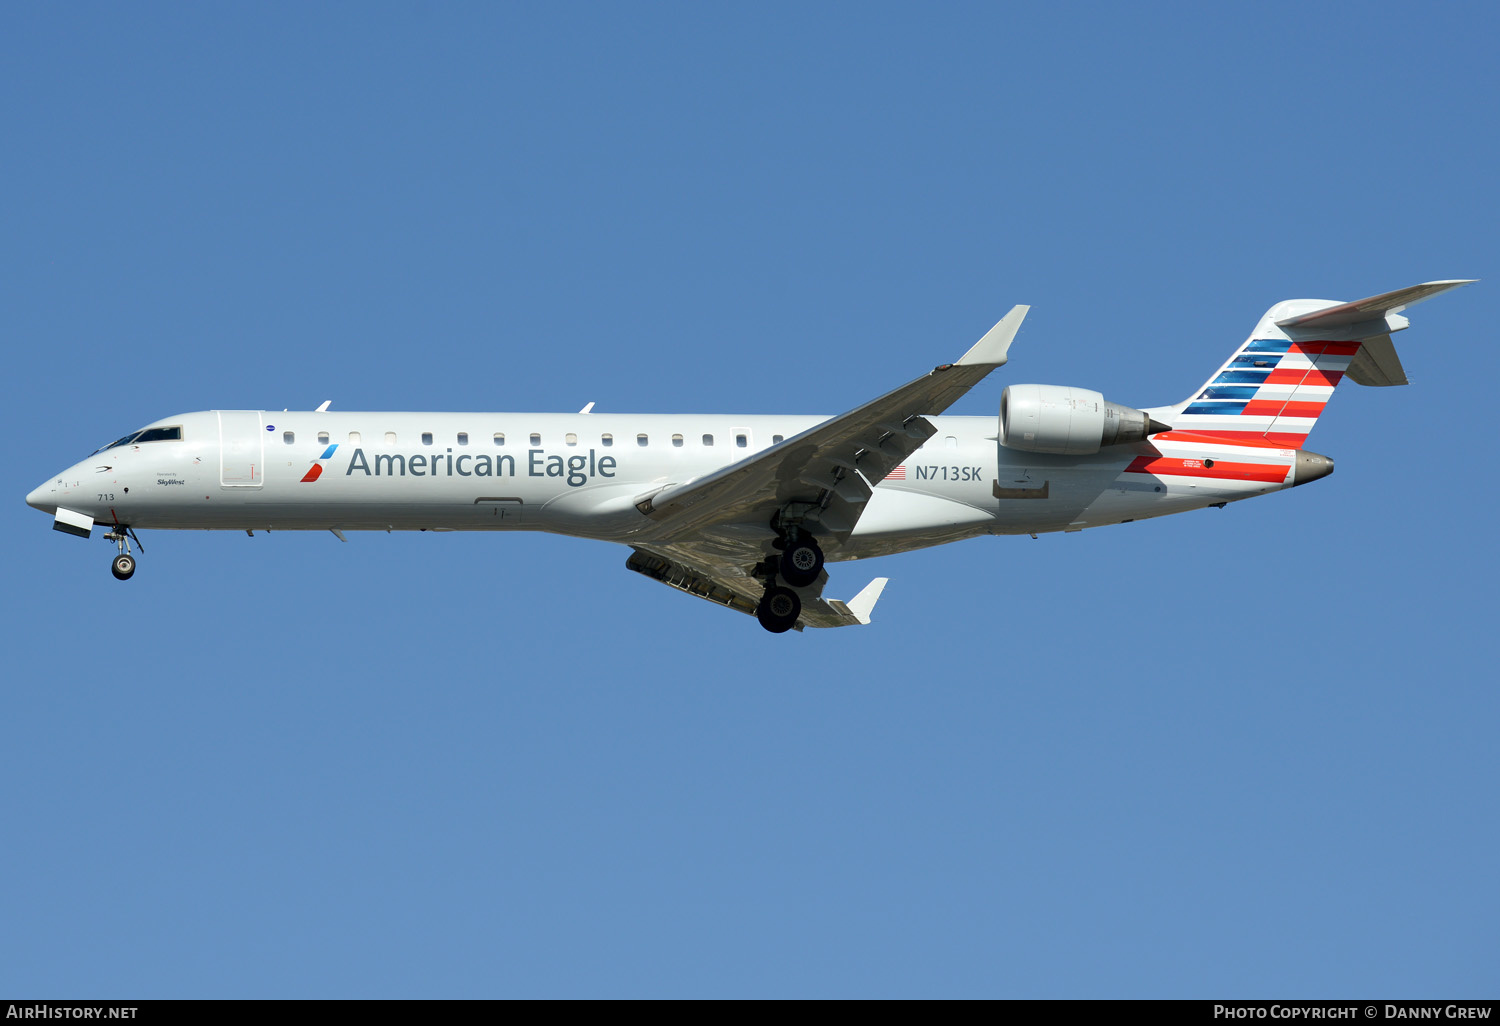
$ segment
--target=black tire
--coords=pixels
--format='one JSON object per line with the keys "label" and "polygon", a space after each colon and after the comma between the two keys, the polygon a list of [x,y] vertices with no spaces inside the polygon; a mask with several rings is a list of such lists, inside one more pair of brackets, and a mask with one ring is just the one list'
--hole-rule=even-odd
{"label": "black tire", "polygon": [[768,588],[756,611],[757,619],[766,630],[775,633],[783,633],[795,626],[801,611],[800,599],[795,592],[788,588],[777,586]]}
{"label": "black tire", "polygon": [[804,538],[787,544],[780,557],[779,570],[781,576],[791,587],[804,587],[811,584],[816,580],[824,565],[824,555],[814,540]]}
{"label": "black tire", "polygon": [[114,577],[119,580],[127,580],[135,573],[136,564],[134,558],[128,554],[119,554],[112,562],[111,571]]}

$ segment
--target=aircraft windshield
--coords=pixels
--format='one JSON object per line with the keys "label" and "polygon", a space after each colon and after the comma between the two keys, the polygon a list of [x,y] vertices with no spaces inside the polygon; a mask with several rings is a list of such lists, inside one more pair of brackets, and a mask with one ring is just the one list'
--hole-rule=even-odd
{"label": "aircraft windshield", "polygon": [[150,428],[131,433],[95,450],[92,455],[125,445],[157,441],[181,440],[181,426]]}

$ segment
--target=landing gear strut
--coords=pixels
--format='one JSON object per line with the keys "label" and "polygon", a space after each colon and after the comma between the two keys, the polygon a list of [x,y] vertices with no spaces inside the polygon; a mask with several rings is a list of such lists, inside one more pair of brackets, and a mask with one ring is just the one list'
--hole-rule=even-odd
{"label": "landing gear strut", "polygon": [[130,553],[129,539],[133,538],[143,552],[144,548],[129,526],[117,525],[114,530],[103,536],[106,540],[115,541],[118,546],[118,555],[112,560],[111,573],[118,580],[128,580],[136,570],[136,560]]}

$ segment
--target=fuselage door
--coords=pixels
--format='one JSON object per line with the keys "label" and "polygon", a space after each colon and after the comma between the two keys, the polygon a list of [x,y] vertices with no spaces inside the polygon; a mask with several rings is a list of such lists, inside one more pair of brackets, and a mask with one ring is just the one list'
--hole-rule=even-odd
{"label": "fuselage door", "polygon": [[261,411],[216,411],[219,422],[220,442],[221,487],[261,487],[264,477],[264,435]]}

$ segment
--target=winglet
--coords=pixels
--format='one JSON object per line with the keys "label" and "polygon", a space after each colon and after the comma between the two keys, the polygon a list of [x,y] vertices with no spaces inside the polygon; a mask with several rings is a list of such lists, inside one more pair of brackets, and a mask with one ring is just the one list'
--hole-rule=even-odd
{"label": "winglet", "polygon": [[863,625],[871,623],[870,615],[884,588],[888,582],[888,578],[875,578],[863,590],[845,604],[852,615]]}
{"label": "winglet", "polygon": [[980,365],[998,367],[1007,362],[1009,348],[1022,322],[1029,311],[1029,305],[1016,305],[956,362],[956,366]]}

